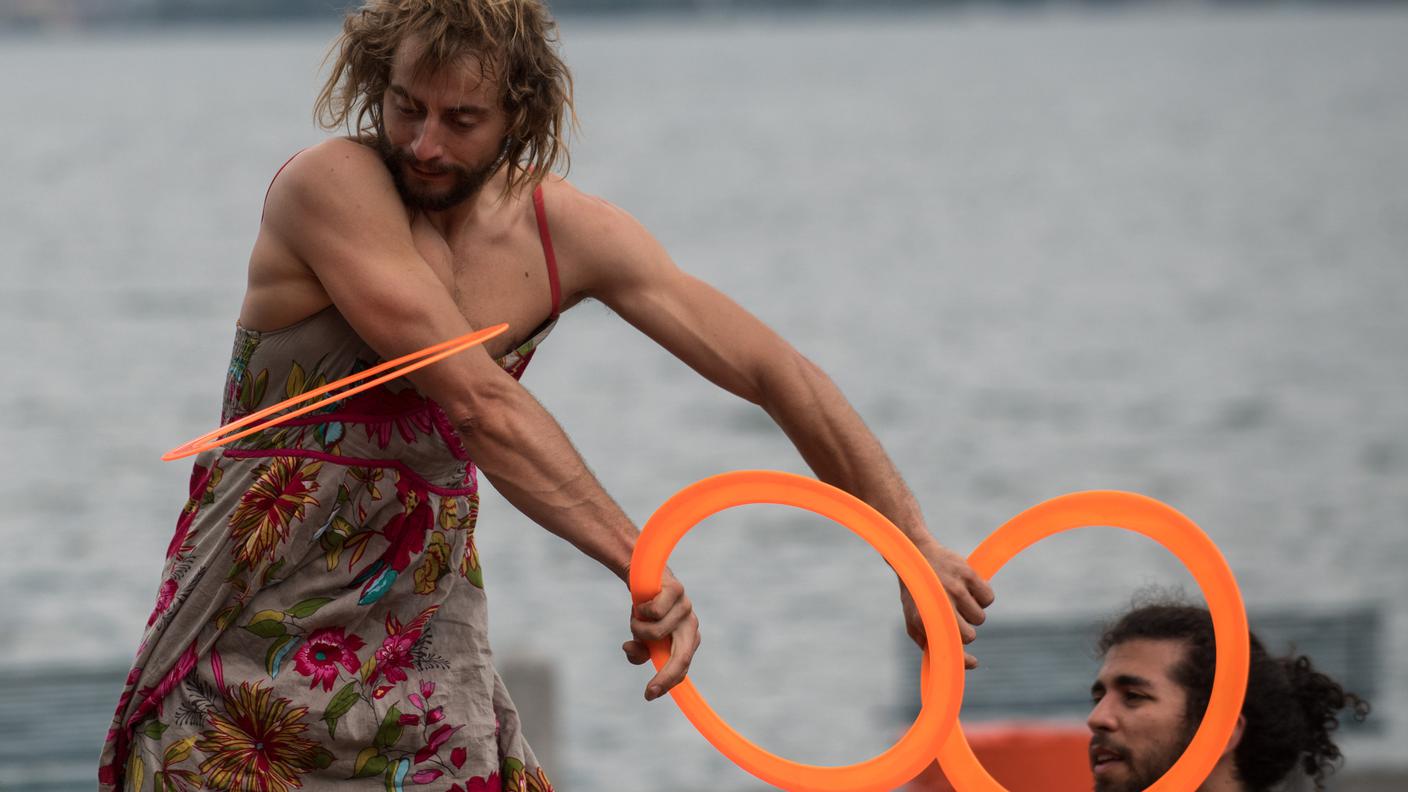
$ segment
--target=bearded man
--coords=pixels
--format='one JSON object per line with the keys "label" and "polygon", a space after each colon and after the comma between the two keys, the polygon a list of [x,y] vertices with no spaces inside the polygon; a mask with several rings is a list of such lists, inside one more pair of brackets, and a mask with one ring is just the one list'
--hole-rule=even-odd
{"label": "bearded man", "polygon": [[[550,789],[489,654],[482,576],[473,542],[480,472],[518,509],[625,580],[638,530],[602,488],[552,417],[518,382],[534,351],[573,305],[595,298],[717,385],[767,411],[819,478],[853,493],[885,514],[915,542],[943,581],[969,641],[993,596],[985,583],[930,535],[914,499],[880,445],[825,374],[731,299],[679,269],[653,237],[627,213],[550,173],[567,158],[564,135],[573,117],[570,74],[556,51],[553,22],[537,0],[373,0],[347,17],[317,110],[326,127],[350,131],[296,154],[273,179],[252,253],[222,415],[231,421],[307,389],[484,326],[507,322],[512,331],[394,383],[199,456],[152,616],[104,748],[100,778],[103,789],[387,789],[433,782],[439,790]],[[657,699],[683,678],[700,641],[697,620],[682,585],[667,573],[660,595],[632,610],[624,653],[633,664],[647,661],[646,640],[670,640],[671,659],[646,685],[645,698]],[[912,600],[900,586],[907,627],[917,642],[926,640]]]}
{"label": "bearded man", "polygon": [[[1201,607],[1165,602],[1139,606],[1124,615],[1102,635],[1098,646],[1104,662],[1091,689],[1093,708],[1087,721],[1091,734],[1089,753],[1096,792],[1139,792],[1157,781],[1182,754],[1199,726],[1211,695],[1215,663],[1215,640],[1210,612]],[[1341,710],[1348,709],[1358,720],[1368,715],[1368,703],[1313,667],[1307,656],[1272,657],[1256,635],[1252,633],[1249,682],[1238,723],[1216,766],[1197,792],[1268,792],[1297,772],[1309,776],[1319,791],[1342,756],[1332,737]]]}

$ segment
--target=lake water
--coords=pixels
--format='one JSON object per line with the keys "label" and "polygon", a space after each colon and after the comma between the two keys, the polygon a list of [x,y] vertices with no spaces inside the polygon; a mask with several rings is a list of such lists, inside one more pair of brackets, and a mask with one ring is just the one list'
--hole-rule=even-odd
{"label": "lake water", "polygon": [[[976,12],[871,17],[565,20],[562,33],[583,121],[570,178],[639,216],[685,268],[732,294],[829,371],[891,452],[941,539],[965,552],[1015,512],[1057,493],[1090,488],[1132,489],[1167,501],[1200,523],[1225,552],[1252,607],[1313,610],[1366,603],[1387,608],[1376,714],[1386,726],[1349,743],[1350,766],[1401,765],[1408,691],[1408,595],[1408,366],[1408,8]],[[0,121],[0,336],[7,340],[0,404],[0,543],[9,559],[0,580],[0,667],[120,665],[136,650],[190,468],[157,461],[163,451],[214,426],[247,257],[267,180],[288,155],[322,137],[308,119],[330,25],[0,39],[0,71],[13,75]],[[904,726],[895,716],[911,690],[893,579],[879,558],[844,529],[777,507],[750,507],[713,518],[687,537],[671,562],[694,596],[707,638],[691,676],[725,718],[771,750],[807,763],[846,764],[879,753]],[[628,599],[619,582],[487,493],[479,530],[499,654],[551,658],[560,684],[560,787],[571,790],[752,789],[757,785],[712,750],[669,702],[640,699],[648,675],[621,659]],[[536,358],[524,382],[556,414],[607,488],[639,522],[678,488],[724,469],[806,469],[761,412],[713,389],[598,305],[571,312]],[[1056,536],[1014,561],[996,579],[992,621],[1103,615],[1140,586],[1190,580],[1155,544],[1106,528]]]}

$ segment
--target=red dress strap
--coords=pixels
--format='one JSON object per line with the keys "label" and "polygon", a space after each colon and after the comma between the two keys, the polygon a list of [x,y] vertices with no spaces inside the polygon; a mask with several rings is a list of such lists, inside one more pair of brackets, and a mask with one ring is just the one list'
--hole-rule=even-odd
{"label": "red dress strap", "polygon": [[[289,163],[306,149],[300,149],[291,156],[279,168],[271,179],[269,185],[266,189],[266,194],[264,198],[264,203],[267,204],[267,198],[272,189],[273,183],[286,167]],[[261,208],[261,221],[263,216],[263,211]]]}
{"label": "red dress strap", "polygon": [[533,201],[540,238],[545,257],[551,292],[551,317],[555,318],[559,315],[561,298],[557,264],[550,234],[542,191],[541,183],[533,190]]}

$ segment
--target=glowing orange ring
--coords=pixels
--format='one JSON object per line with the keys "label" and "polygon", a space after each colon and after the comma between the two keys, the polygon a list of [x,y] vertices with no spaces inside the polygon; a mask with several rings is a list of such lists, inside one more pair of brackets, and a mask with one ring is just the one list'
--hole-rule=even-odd
{"label": "glowing orange ring", "polygon": [[[1198,787],[1212,771],[1230,739],[1242,707],[1249,670],[1249,630],[1244,606],[1235,578],[1216,546],[1193,522],[1173,508],[1153,499],[1132,493],[1113,491],[1089,491],[1069,494],[1048,500],[1019,514],[987,538],[967,559],[972,569],[988,581],[1008,560],[1038,541],[1059,532],[1085,526],[1112,526],[1134,531],[1156,541],[1180,559],[1200,586],[1213,620],[1216,650],[1214,681],[1207,709],[1199,728],[1181,758],[1145,792],[1190,792]],[[950,730],[937,755],[942,769],[956,790],[964,792],[997,792],[1005,790],[978,762],[960,727]],[[925,695],[931,687],[921,683]],[[920,677],[927,675],[927,664]]]}
{"label": "glowing orange ring", "polygon": [[[448,340],[373,367],[296,396],[240,419],[174,448],[160,458],[164,461],[170,461],[193,455],[237,440],[404,375],[480,344],[506,331],[509,326],[503,323]],[[399,366],[396,370],[372,380],[332,395],[282,415],[262,420],[284,409]]]}
{"label": "glowing orange ring", "polygon": [[[659,592],[664,568],[672,550],[687,531],[706,517],[733,506],[757,503],[781,504],[806,509],[846,526],[876,548],[894,568],[911,593],[931,640],[951,659],[940,666],[942,674],[926,674],[924,703],[914,724],[896,744],[878,756],[853,765],[829,767],[800,764],[769,753],[737,733],[712,710],[687,677],[670,691],[679,708],[711,744],[743,769],[770,784],[796,792],[886,792],[911,780],[933,760],[933,749],[956,723],[963,687],[962,651],[956,618],[936,575],[917,548],[884,516],[850,494],[810,478],[774,471],[740,471],[711,477],[684,488],[658,508],[642,530],[633,553],[628,581],[634,602],[646,602]],[[657,670],[669,659],[669,641],[650,642],[651,656]]]}

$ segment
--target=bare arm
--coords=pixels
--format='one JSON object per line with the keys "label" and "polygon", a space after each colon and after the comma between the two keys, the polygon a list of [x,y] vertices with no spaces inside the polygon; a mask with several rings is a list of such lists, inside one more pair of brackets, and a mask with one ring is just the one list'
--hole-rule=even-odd
{"label": "bare arm", "polygon": [[[389,359],[471,331],[447,288],[416,249],[404,209],[388,173],[375,154],[359,144],[337,139],[311,149],[291,162],[269,193],[263,228],[309,268],[353,329],[379,354]],[[475,348],[410,375],[415,385],[444,408],[476,464],[513,505],[538,524],[563,537],[625,581],[637,529],[601,487],[556,422],[521,385],[494,362],[482,348]],[[693,619],[679,583],[671,582],[636,631],[652,640],[672,633],[682,621]],[[651,684],[662,692],[683,677],[688,661],[687,653],[680,662],[663,670]],[[696,639],[675,640],[693,649]]]}
{"label": "bare arm", "polygon": [[[712,287],[680,270],[648,232],[629,216],[608,204],[583,197],[576,201],[596,216],[593,254],[584,258],[591,263],[591,293],[713,383],[763,408],[791,440],[818,478],[860,497],[895,523],[929,557],[963,621],[964,639],[972,640],[972,626],[984,620],[983,608],[992,602],[991,589],[955,554],[944,547],[929,533],[917,502],[883,448],[828,376],[758,319]],[[903,592],[908,628],[917,641],[924,642],[923,628],[907,592]]]}

